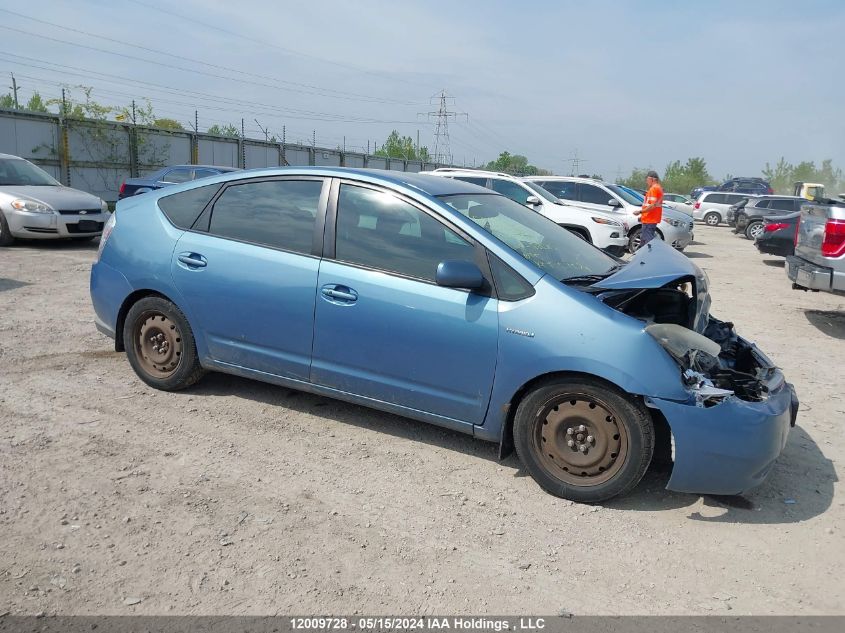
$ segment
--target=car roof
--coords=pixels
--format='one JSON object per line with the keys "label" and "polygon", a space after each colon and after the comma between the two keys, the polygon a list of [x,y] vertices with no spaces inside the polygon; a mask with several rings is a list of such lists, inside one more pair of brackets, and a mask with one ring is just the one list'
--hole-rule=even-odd
{"label": "car roof", "polygon": [[241,171],[241,169],[236,167],[226,166],[212,165],[196,164],[198,165],[190,164],[180,164],[176,165],[172,165],[161,168],[162,171],[165,170],[177,168],[195,168],[213,169],[218,170],[222,172]]}
{"label": "car roof", "polygon": [[27,160],[19,156],[9,154],[1,153],[0,154],[0,158],[5,159],[10,159]]}

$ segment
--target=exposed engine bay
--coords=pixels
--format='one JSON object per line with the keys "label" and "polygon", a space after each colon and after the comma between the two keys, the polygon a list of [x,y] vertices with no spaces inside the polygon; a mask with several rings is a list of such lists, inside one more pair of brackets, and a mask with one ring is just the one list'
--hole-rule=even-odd
{"label": "exposed engine bay", "polygon": [[731,395],[751,403],[767,399],[768,383],[777,369],[756,347],[736,334],[733,323],[720,321],[708,315],[703,333],[696,332],[693,327],[697,320],[697,305],[694,278],[677,280],[660,288],[631,289],[603,292],[598,297],[606,304],[646,323],[646,332],[655,338],[680,365],[683,382],[694,395],[698,406],[714,406]]}

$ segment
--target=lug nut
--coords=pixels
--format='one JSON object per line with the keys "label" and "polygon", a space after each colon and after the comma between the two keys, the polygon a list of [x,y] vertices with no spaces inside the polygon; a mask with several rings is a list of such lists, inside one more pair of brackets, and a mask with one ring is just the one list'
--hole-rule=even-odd
{"label": "lug nut", "polygon": [[583,453],[586,453],[588,449],[589,448],[585,445],[583,444],[579,446],[579,450]]}
{"label": "lug nut", "polygon": [[595,439],[592,435],[588,435],[587,438],[587,442],[591,444],[595,443]]}
{"label": "lug nut", "polygon": [[582,432],[586,431],[586,428],[583,424],[578,427],[578,431]]}
{"label": "lug nut", "polygon": [[571,448],[575,446],[575,442],[571,439],[567,441],[567,445]]}
{"label": "lug nut", "polygon": [[572,428],[568,428],[566,432],[568,436],[569,435],[572,436],[574,432]]}

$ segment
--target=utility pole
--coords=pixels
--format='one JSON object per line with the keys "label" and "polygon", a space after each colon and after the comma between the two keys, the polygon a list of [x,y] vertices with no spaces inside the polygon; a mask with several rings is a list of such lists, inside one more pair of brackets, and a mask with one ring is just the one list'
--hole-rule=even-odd
{"label": "utility pole", "polygon": [[132,101],[132,121],[133,125],[136,125],[136,106],[134,98]]}
{"label": "utility pole", "polygon": [[246,169],[246,161],[245,138],[245,129],[244,120],[242,117],[241,124],[240,152],[241,163],[240,167]]}
{"label": "utility pole", "polygon": [[588,161],[579,157],[577,147],[573,154],[573,158],[567,159],[563,162],[567,162],[571,164],[571,176],[576,176],[579,172],[580,164]]}
{"label": "utility pole", "polygon": [[265,142],[269,142],[269,136],[267,128],[264,128],[257,119],[254,119],[255,123],[256,123],[260,130],[265,136]]}
{"label": "utility pole", "polygon": [[460,116],[465,117],[468,121],[468,114],[463,112],[449,112],[446,101],[450,100],[454,101],[454,98],[448,96],[445,90],[442,90],[439,95],[433,95],[430,99],[430,103],[434,106],[434,100],[439,98],[439,107],[436,112],[432,111],[418,114],[428,116],[429,118],[436,117],[434,162],[442,164],[452,164],[452,158],[448,128],[448,121],[450,117],[456,120]]}
{"label": "utility pole", "polygon": [[18,86],[14,74],[10,72],[11,76],[12,84],[11,88],[13,92],[14,102],[14,106],[16,110],[19,109],[18,96]]}
{"label": "utility pole", "polygon": [[312,133],[312,148],[315,148],[316,146],[316,130],[313,130]]}

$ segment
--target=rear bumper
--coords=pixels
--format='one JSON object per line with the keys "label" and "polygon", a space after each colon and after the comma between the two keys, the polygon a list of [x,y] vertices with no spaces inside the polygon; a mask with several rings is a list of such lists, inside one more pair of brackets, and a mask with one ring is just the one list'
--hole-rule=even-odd
{"label": "rear bumper", "polygon": [[791,240],[777,239],[762,239],[758,238],[755,242],[755,245],[760,253],[786,257],[790,256],[794,254],[794,245]]}
{"label": "rear bumper", "polygon": [[660,410],[666,418],[671,429],[675,447],[674,467],[667,488],[674,491],[704,494],[735,495],[750,490],[763,482],[786,444],[790,428],[794,425],[797,417],[798,399],[791,384],[783,382],[777,390],[769,393],[764,402],[747,402],[733,396],[712,407],[698,407],[690,404],[652,398],[648,404]]}
{"label": "rear bumper", "polygon": [[133,288],[122,274],[102,261],[98,261],[92,266],[90,278],[90,293],[95,313],[95,325],[97,330],[113,339],[116,338],[117,321],[120,309],[125,299],[133,292]]}
{"label": "rear bumper", "polygon": [[822,266],[809,261],[794,255],[786,258],[786,272],[794,287],[801,289],[816,290],[841,293],[845,291],[845,271],[837,271],[830,267]]}

